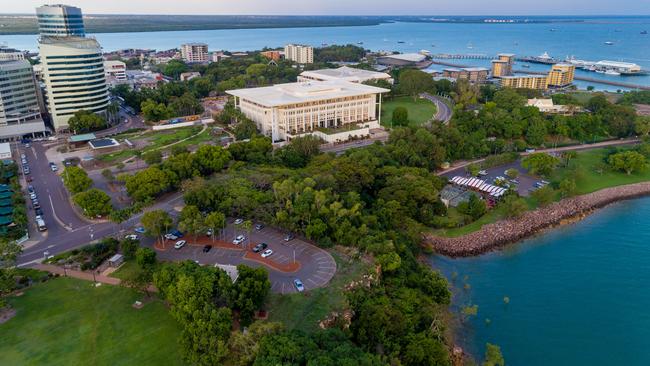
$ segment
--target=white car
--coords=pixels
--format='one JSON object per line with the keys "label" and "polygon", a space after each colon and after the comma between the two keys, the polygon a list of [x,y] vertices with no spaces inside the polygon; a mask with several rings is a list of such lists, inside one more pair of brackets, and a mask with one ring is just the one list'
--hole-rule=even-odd
{"label": "white car", "polygon": [[185,247],[186,242],[185,240],[180,240],[176,242],[174,246],[175,249],[181,249],[184,245]]}
{"label": "white car", "polygon": [[138,240],[138,235],[132,234],[128,235],[127,236],[126,234],[125,239],[134,240]]}
{"label": "white car", "polygon": [[274,253],[271,249],[268,249],[262,253],[261,256],[262,258],[266,258],[270,256]]}
{"label": "white car", "polygon": [[233,244],[237,245],[242,244],[245,240],[247,238],[243,235],[239,235],[234,239],[233,240]]}
{"label": "white car", "polygon": [[165,239],[170,240],[175,240],[179,238],[175,235],[169,233],[164,235]]}
{"label": "white car", "polygon": [[37,195],[34,193],[30,193],[30,198],[33,200],[37,199]]}
{"label": "white car", "polygon": [[239,218],[235,220],[234,223],[236,225],[240,225],[242,224],[244,220],[240,218]]}

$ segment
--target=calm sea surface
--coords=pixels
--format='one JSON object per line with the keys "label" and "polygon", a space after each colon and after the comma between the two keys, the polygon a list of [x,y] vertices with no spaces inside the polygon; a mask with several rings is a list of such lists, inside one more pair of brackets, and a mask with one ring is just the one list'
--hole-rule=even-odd
{"label": "calm sea surface", "polygon": [[[431,265],[448,276],[454,287],[454,306],[458,309],[469,304],[478,305],[478,315],[466,321],[459,332],[459,340],[473,355],[482,355],[486,342],[500,344],[508,365],[578,365],[605,366],[618,365],[635,366],[650,365],[650,197],[616,204],[598,212],[579,223],[554,230],[501,251],[469,259],[430,258]],[[509,303],[504,303],[504,297],[509,297]]]}
{"label": "calm sea surface", "polygon": [[[589,60],[610,60],[634,62],[650,70],[650,35],[640,35],[643,30],[650,31],[650,17],[603,17],[588,19],[582,23],[494,24],[406,23],[391,23],[374,26],[349,27],[220,30],[131,33],[108,33],[94,34],[106,51],[127,48],[151,48],[160,50],[174,48],[185,42],[207,42],[211,50],[243,51],[260,49],[264,47],[278,47],[290,42],[310,44],[316,46],[323,44],[342,44],[363,42],[364,47],[373,50],[385,50],[407,52],[417,52],[424,49],[434,53],[469,53],[493,55],[500,52],[509,52],[521,55],[536,56],[546,52],[557,59],[569,56]],[[37,51],[36,35],[5,35],[0,34],[0,42],[5,42],[12,47]],[[580,75],[650,85],[650,76],[619,77],[579,71]],[[487,66],[489,61],[463,60],[466,65]],[[548,70],[547,66],[535,65],[529,70]],[[612,46],[604,45],[606,41],[614,42]],[[602,88],[614,90],[615,86]]]}

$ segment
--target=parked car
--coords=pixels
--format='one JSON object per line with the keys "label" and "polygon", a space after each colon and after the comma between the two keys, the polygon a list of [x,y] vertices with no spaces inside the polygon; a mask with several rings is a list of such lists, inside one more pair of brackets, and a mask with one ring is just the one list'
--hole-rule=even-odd
{"label": "parked car", "polygon": [[304,290],[304,286],[302,282],[298,279],[294,279],[293,282],[295,287],[298,292],[303,292]]}
{"label": "parked car", "polygon": [[175,240],[179,238],[177,236],[170,233],[168,233],[164,235],[164,238],[168,240]]}
{"label": "parked car", "polygon": [[43,212],[41,208],[39,207],[40,208],[36,208],[35,211],[36,215],[41,216],[43,215]]}
{"label": "parked car", "polygon": [[263,229],[264,227],[264,225],[260,223],[259,223],[255,225],[255,230],[257,230],[258,231]]}
{"label": "parked car", "polygon": [[144,227],[136,227],[134,230],[135,232],[140,234],[144,234],[146,231]]}
{"label": "parked car", "polygon": [[295,237],[295,235],[291,233],[289,233],[284,237],[284,241],[287,242],[288,242],[294,239]]}
{"label": "parked car", "polygon": [[24,170],[24,175],[29,175],[30,173],[30,172],[29,168],[25,169]]}
{"label": "parked car", "polygon": [[127,236],[126,234],[125,239],[133,240],[137,240],[139,239],[138,235],[132,234],[128,235]]}
{"label": "parked car", "polygon": [[205,245],[203,249],[203,252],[206,253],[210,252],[211,248],[212,250],[212,245]]}
{"label": "parked car", "polygon": [[181,238],[185,235],[183,233],[176,229],[172,230],[171,229],[170,234],[171,234],[179,238]]}
{"label": "parked car", "polygon": [[527,153],[534,153],[536,150],[533,148],[528,148],[524,151]]}
{"label": "parked car", "polygon": [[38,201],[36,200],[37,201],[33,201],[32,205],[34,209],[40,209],[41,207]]}
{"label": "parked car", "polygon": [[262,251],[266,249],[268,246],[268,244],[264,243],[259,243],[253,248],[253,252],[257,253]]}
{"label": "parked car", "polygon": [[33,177],[30,176],[26,178],[27,183],[28,182],[32,182],[33,181]]}
{"label": "parked car", "polygon": [[240,225],[242,224],[244,220],[240,218],[239,218],[235,220],[234,223],[236,225]]}
{"label": "parked car", "polygon": [[209,238],[210,237],[213,235],[213,231],[212,229],[208,229],[206,232],[206,234]]}
{"label": "parked car", "polygon": [[49,163],[51,171],[54,172],[58,171],[58,168],[56,164],[52,162]]}
{"label": "parked car", "polygon": [[37,195],[34,193],[30,193],[30,198],[33,200],[37,199]]}
{"label": "parked car", "polygon": [[274,253],[273,250],[269,249],[268,249],[264,251],[261,255],[262,258],[266,258],[270,256]]}
{"label": "parked car", "polygon": [[233,244],[237,245],[242,244],[245,240],[247,238],[243,235],[239,235],[234,239],[233,240]]}
{"label": "parked car", "polygon": [[185,240],[180,240],[176,242],[174,246],[175,249],[180,249],[185,246],[186,242]]}
{"label": "parked car", "polygon": [[35,192],[34,187],[32,185],[28,185],[28,191],[30,194]]}
{"label": "parked car", "polygon": [[487,176],[488,174],[489,173],[485,170],[480,170],[478,173],[479,176]]}

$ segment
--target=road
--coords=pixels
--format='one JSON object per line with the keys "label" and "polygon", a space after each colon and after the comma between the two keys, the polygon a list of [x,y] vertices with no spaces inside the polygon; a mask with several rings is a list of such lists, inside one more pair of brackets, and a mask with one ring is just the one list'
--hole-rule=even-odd
{"label": "road", "polygon": [[332,152],[339,155],[350,149],[355,148],[360,148],[368,146],[372,144],[377,141],[384,143],[388,140],[388,133],[386,136],[382,136],[377,138],[372,138],[333,145],[321,147],[320,151],[327,153]]}
{"label": "road", "polygon": [[433,118],[434,120],[441,121],[446,124],[450,121],[453,113],[451,108],[445,102],[443,98],[426,93],[423,93],[419,96],[432,102],[436,105],[437,110],[436,114]]}

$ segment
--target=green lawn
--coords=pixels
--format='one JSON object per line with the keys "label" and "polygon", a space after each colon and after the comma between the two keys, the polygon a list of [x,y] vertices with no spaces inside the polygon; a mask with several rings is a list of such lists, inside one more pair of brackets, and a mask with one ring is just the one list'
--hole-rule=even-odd
{"label": "green lawn", "polygon": [[[551,175],[551,181],[558,182],[570,175],[575,176],[578,194],[583,194],[590,193],[605,188],[622,185],[650,181],[650,169],[628,175],[623,172],[608,170],[603,171],[601,174],[596,167],[604,160],[607,154],[608,149],[596,149],[579,152],[577,158],[570,162],[570,169],[564,168],[558,169]],[[572,171],[577,172],[572,175]]]}
{"label": "green lawn", "polygon": [[346,301],[343,287],[367,271],[367,266],[360,259],[349,259],[332,252],[337,264],[337,272],[327,287],[305,292],[285,295],[271,294],[268,302],[269,320],[283,322],[288,329],[297,329],[308,332],[318,329],[318,322],[326,317],[333,311],[345,309]]}
{"label": "green lawn", "polygon": [[429,100],[417,98],[415,101],[413,97],[406,96],[404,97],[398,97],[391,100],[382,102],[382,112],[381,110],[382,125],[389,127],[391,127],[392,114],[394,109],[398,106],[402,106],[408,109],[409,124],[413,125],[420,125],[430,120],[436,113],[436,105]]}
{"label": "green lawn", "polygon": [[67,278],[57,278],[36,286],[26,291],[23,296],[11,298],[10,302],[18,314],[6,323],[0,325],[0,365],[183,365],[179,352],[178,339],[181,331],[161,301],[148,302],[140,311],[131,307],[135,300],[141,299],[141,295],[129,289],[106,285],[95,288],[90,282]]}
{"label": "green lawn", "polygon": [[111,277],[122,279],[126,278],[130,273],[137,271],[139,267],[135,260],[128,260],[123,263],[117,270],[110,274],[110,278]]}

